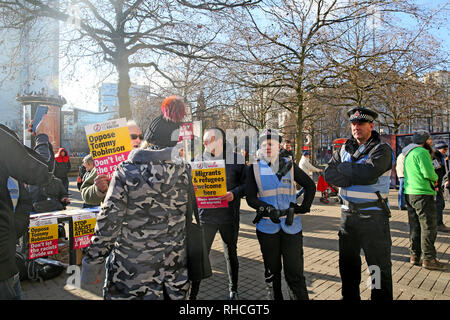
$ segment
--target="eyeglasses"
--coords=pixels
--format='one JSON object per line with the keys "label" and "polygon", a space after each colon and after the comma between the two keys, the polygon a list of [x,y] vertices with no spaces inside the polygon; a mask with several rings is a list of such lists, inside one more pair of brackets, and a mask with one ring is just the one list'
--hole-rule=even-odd
{"label": "eyeglasses", "polygon": [[145,139],[144,138],[143,134],[139,135],[135,134],[130,134],[130,136],[132,140],[136,140],[138,138],[141,140]]}

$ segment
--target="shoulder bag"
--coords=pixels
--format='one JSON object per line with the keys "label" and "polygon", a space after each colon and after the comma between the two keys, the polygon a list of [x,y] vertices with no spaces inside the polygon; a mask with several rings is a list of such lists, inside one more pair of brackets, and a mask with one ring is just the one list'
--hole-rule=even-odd
{"label": "shoulder bag", "polygon": [[[186,214],[186,241],[188,273],[189,280],[194,281],[198,281],[212,276],[212,271],[207,248],[204,239],[203,229],[200,223],[192,182],[190,182],[187,211]],[[192,220],[192,215],[194,215],[196,220],[196,224]]]}

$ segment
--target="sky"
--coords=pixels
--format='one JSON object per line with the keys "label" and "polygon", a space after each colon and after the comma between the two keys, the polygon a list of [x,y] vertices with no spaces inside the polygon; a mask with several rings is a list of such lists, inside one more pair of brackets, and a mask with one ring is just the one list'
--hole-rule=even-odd
{"label": "sky", "polygon": [[[442,10],[445,14],[441,16],[445,16],[445,21],[440,21],[441,25],[439,28],[435,27],[430,30],[431,34],[442,41],[444,47],[447,52],[450,52],[450,25],[448,20],[450,12],[450,2],[447,0],[416,0],[415,2],[419,5],[424,7],[429,8],[436,10]],[[410,25],[411,26],[415,25],[412,18],[405,17],[404,20],[406,25]]]}
{"label": "sky", "polygon": [[[98,86],[101,81],[110,82],[116,82],[118,78],[113,75],[105,80],[105,74],[109,74],[109,68],[101,69],[92,68],[89,64],[80,64],[77,68],[75,73],[72,72],[72,80],[67,79],[69,73],[64,70],[60,67],[60,83],[59,90],[61,95],[67,99],[67,106],[71,106],[92,111],[98,111]],[[430,32],[433,36],[442,41],[444,49],[448,55],[450,52],[450,23],[441,20],[442,23],[440,28],[433,27]],[[445,0],[415,0],[418,5],[434,9],[445,8],[448,13],[450,10],[450,3]],[[406,17],[401,17],[402,25],[408,27],[415,27],[414,20]],[[132,77],[132,83],[145,84],[145,79]],[[64,63],[61,61],[60,66]]]}

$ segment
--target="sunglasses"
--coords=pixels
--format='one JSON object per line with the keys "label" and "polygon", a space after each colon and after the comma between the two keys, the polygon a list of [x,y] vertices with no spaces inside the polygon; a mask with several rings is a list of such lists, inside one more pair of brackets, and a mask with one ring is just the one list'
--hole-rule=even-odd
{"label": "sunglasses", "polygon": [[135,134],[130,134],[131,139],[134,140],[138,138],[141,140],[145,139],[144,138],[143,134],[139,135]]}

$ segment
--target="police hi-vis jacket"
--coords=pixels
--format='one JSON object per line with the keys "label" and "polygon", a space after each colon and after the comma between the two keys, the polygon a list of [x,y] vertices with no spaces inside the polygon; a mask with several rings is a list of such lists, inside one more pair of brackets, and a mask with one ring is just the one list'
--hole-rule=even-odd
{"label": "police hi-vis jacket", "polygon": [[[389,191],[391,170],[395,161],[395,156],[393,150],[388,144],[381,141],[377,132],[372,131],[372,139],[366,144],[359,146],[354,138],[349,139],[339,152],[336,151],[325,170],[325,180],[329,183],[340,187],[339,193],[343,200],[342,210],[349,210],[349,202],[359,204],[374,202],[378,200],[376,192],[379,191],[383,198],[387,198]],[[361,211],[380,211],[383,209],[377,205],[365,208],[358,209]]]}
{"label": "police hi-vis jacket", "polygon": [[[270,205],[279,210],[284,210],[289,208],[291,202],[296,203],[296,190],[294,178],[294,171],[292,166],[290,171],[279,180],[277,176],[267,162],[261,159],[257,163],[253,165],[253,169],[258,191],[258,199]],[[269,234],[274,234],[280,231],[280,229],[289,234],[296,234],[302,230],[302,225],[300,215],[296,213],[292,225],[288,226],[285,224],[286,217],[280,217],[280,223],[274,223],[267,217],[263,217],[257,224],[257,230]]]}

